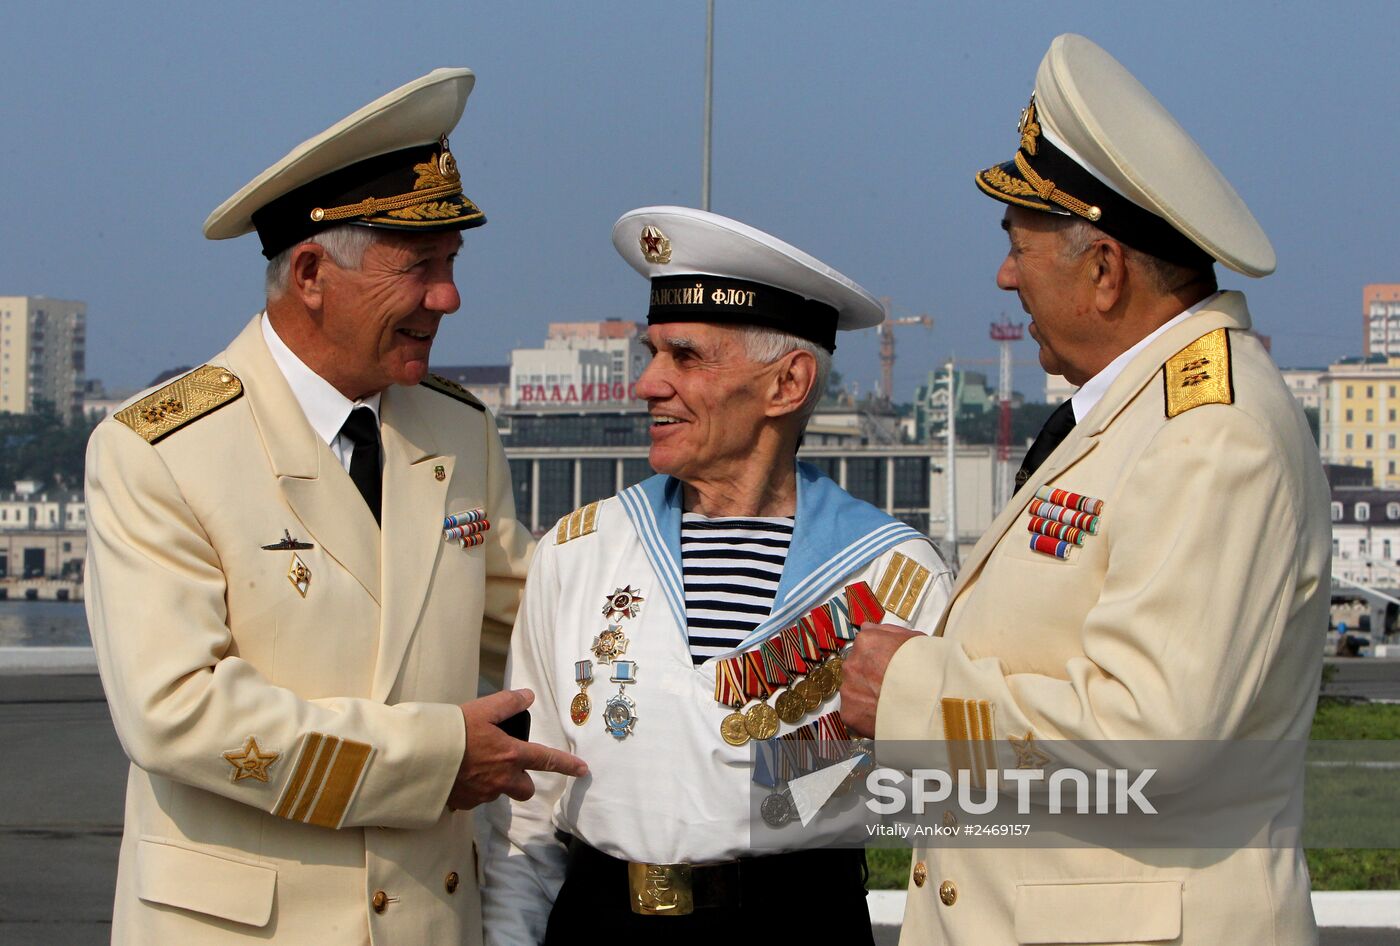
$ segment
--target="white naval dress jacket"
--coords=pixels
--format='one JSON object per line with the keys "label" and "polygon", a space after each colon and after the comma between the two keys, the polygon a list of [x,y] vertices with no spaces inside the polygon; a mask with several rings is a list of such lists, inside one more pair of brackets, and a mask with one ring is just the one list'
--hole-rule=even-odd
{"label": "white naval dress jacket", "polygon": [[[131,761],[113,924],[114,943],[235,943],[253,939],[302,944],[457,944],[479,942],[481,933],[472,812],[449,812],[444,805],[464,751],[464,725],[458,704],[476,697],[482,623],[514,621],[530,540],[516,521],[507,467],[491,415],[428,386],[390,388],[382,394],[383,533],[347,474],[311,428],[266,347],[257,317],[212,363],[136,403],[153,418],[195,409],[196,386],[242,384],[242,394],[153,443],[111,417],[92,434],[86,460],[90,527],[86,608],[115,728]],[[484,544],[469,549],[443,542],[444,515],[482,508],[492,523]],[[304,549],[275,548],[286,534]]]}
{"label": "white naval dress jacket", "polygon": [[[1157,778],[1180,791],[1203,785],[1249,740],[1279,745],[1244,791],[1219,801],[1231,819],[1286,838],[1302,799],[1303,759],[1318,687],[1330,588],[1329,492],[1306,420],[1258,339],[1252,333],[1243,295],[1228,291],[1147,345],[1004,509],[968,558],[937,634],[902,645],[887,669],[876,717],[879,761],[912,770],[924,762],[918,740],[972,740],[1003,770],[1027,764],[1053,769],[1063,740],[1195,740],[1216,744]],[[948,845],[916,848],[901,942],[980,946],[1051,943],[1300,946],[1316,942],[1306,866],[1295,836],[1274,846],[1128,850],[1109,847],[1023,850]],[[1103,500],[1098,530],[1062,560],[1030,549],[1029,503],[1043,485]],[[973,705],[990,725],[976,734],[964,724]]]}
{"label": "white naval dress jacket", "polygon": [[[652,863],[706,863],[775,850],[754,851],[750,832],[751,748],[730,746],[720,736],[720,722],[731,710],[714,701],[718,655],[695,667],[689,650],[680,559],[681,483],[660,475],[566,517],[539,543],[512,638],[507,685],[535,691],[532,738],[581,756],[590,766],[590,776],[575,780],[536,774],[537,793],[530,801],[489,805],[484,890],[487,942],[498,946],[539,943],[565,872],[566,852],[555,833],[561,830],[614,857]],[[888,622],[932,628],[952,586],[949,571],[926,537],[846,493],[813,467],[798,463],[798,505],[791,543],[772,612],[738,649],[747,650],[862,579],[885,597]],[[576,661],[591,658],[590,646],[599,633],[618,623],[629,641],[624,658],[636,662],[636,684],[627,687],[637,719],[633,733],[620,741],[606,731],[602,717],[606,700],[619,690],[606,664],[594,664],[590,716],[581,727],[570,720]],[[637,617],[604,618],[608,595],[629,585],[644,599]],[[838,696],[810,713],[784,733],[839,708]]]}

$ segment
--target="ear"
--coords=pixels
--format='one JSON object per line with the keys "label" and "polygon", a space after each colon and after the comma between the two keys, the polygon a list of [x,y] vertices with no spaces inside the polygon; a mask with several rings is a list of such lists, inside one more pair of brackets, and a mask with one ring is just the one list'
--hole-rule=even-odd
{"label": "ear", "polygon": [[325,287],[324,282],[329,261],[323,247],[316,243],[307,242],[298,245],[293,249],[288,278],[288,291],[294,293],[308,311],[320,311],[324,304]]}
{"label": "ear", "polygon": [[1101,312],[1109,312],[1118,304],[1125,290],[1127,277],[1127,262],[1123,246],[1112,238],[1103,238],[1094,242],[1085,258],[1087,275],[1093,287],[1096,308]]}
{"label": "ear", "polygon": [[816,381],[817,369],[816,359],[810,352],[799,349],[785,355],[772,365],[775,371],[765,413],[769,417],[779,417],[795,413],[800,410]]}

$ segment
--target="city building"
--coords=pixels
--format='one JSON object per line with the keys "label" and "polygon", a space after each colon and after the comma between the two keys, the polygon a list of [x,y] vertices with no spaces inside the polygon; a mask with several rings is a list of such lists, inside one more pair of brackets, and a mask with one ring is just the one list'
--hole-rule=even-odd
{"label": "city building", "polygon": [[1400,489],[1385,489],[1370,487],[1341,486],[1331,489],[1331,511],[1333,542],[1333,580],[1346,584],[1359,584],[1369,587],[1400,588]]}
{"label": "city building", "polygon": [[1320,410],[1322,397],[1321,383],[1326,370],[1322,368],[1284,368],[1279,370],[1291,393],[1303,408]]}
{"label": "city building", "polygon": [[0,296],[0,412],[33,413],[47,406],[65,420],[81,419],[83,410],[86,305],[82,302],[53,299],[41,296]]}
{"label": "city building", "polygon": [[37,579],[80,579],[86,550],[86,510],[82,494],[75,492],[40,492],[38,482],[20,480],[12,491],[0,493],[0,592],[6,592],[6,583]]}
{"label": "city building", "polygon": [[498,413],[509,404],[510,380],[510,365],[457,366],[433,366],[433,372],[466,388],[494,413]]}
{"label": "city building", "polygon": [[[918,442],[931,443],[944,438],[947,424],[948,378],[946,366],[929,372],[927,383],[916,388],[914,407],[914,421]],[[958,410],[957,417],[988,412],[996,409],[996,390],[988,385],[987,376],[981,372],[955,370],[954,377]]]}
{"label": "city building", "polygon": [[1078,389],[1077,387],[1060,375],[1045,374],[1045,403],[1053,406],[1058,405],[1069,399]]}
{"label": "city building", "polygon": [[1400,355],[1400,283],[1370,284],[1363,287],[1363,351],[1365,355]]}
{"label": "city building", "polygon": [[1347,358],[1329,366],[1319,379],[1319,447],[1324,462],[1371,468],[1376,486],[1387,488],[1400,487],[1400,410],[1400,354],[1390,357],[1374,354],[1364,358]]}
{"label": "city building", "polygon": [[646,325],[629,321],[611,319],[599,322],[550,323],[544,347],[536,349],[516,349],[511,352],[509,397],[511,405],[582,406],[636,402],[635,383],[651,358],[642,341]]}

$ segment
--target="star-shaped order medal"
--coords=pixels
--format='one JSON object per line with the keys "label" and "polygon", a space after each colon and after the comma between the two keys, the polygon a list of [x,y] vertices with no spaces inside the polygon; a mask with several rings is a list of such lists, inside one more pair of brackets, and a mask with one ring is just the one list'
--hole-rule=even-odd
{"label": "star-shaped order medal", "polygon": [[261,750],[253,736],[249,736],[244,746],[240,749],[234,749],[222,753],[222,758],[233,766],[232,781],[237,782],[247,779],[253,779],[265,783],[270,781],[269,769],[281,755],[277,752],[265,752]]}
{"label": "star-shaped order medal", "polygon": [[628,585],[616,590],[612,593],[605,596],[607,601],[602,610],[603,616],[608,620],[628,618],[635,618],[640,613],[641,605],[645,599],[642,595],[640,589],[633,589]]}

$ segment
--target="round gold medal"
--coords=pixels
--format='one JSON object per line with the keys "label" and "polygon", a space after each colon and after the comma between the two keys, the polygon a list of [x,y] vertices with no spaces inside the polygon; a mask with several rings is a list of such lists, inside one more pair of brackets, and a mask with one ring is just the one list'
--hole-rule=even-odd
{"label": "round gold medal", "polygon": [[779,718],[777,712],[765,702],[759,702],[750,708],[745,714],[745,728],[752,739],[763,740],[770,739],[777,733]]}
{"label": "round gold medal", "polygon": [[830,699],[837,691],[833,675],[826,664],[815,669],[809,674],[808,679],[819,694],[823,701]]}
{"label": "round gold medal", "polygon": [[775,702],[775,707],[777,714],[782,721],[789,724],[794,724],[800,721],[806,711],[805,700],[790,688],[779,694]]}
{"label": "round gold medal", "polygon": [[810,678],[804,678],[796,683],[793,688],[794,692],[803,699],[805,711],[809,712],[818,708],[823,700],[821,691]]}
{"label": "round gold medal", "polygon": [[591,700],[586,692],[581,691],[573,697],[570,709],[570,716],[573,723],[580,726],[584,725],[589,717],[591,709]]}
{"label": "round gold medal", "polygon": [[746,717],[741,713],[736,711],[726,716],[721,722],[720,731],[723,738],[727,743],[733,746],[741,746],[749,742],[750,736],[746,728]]}

